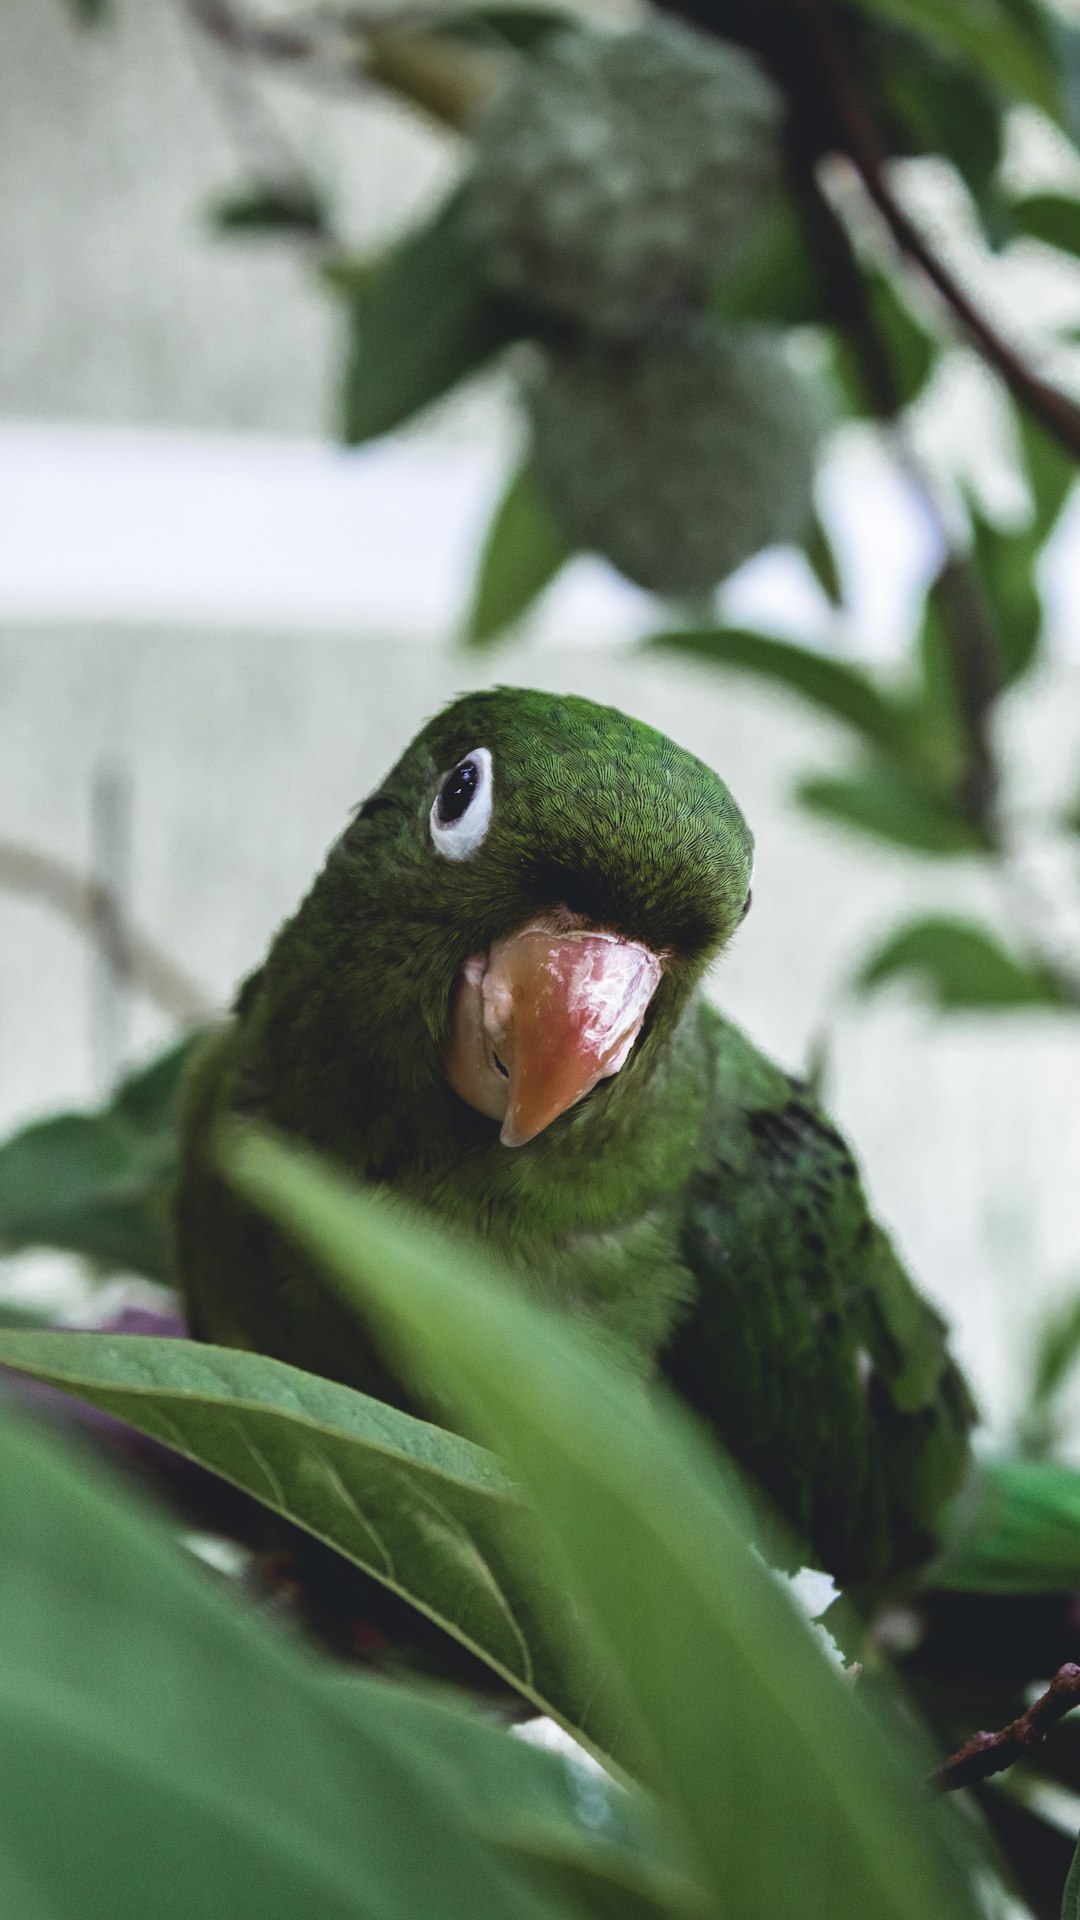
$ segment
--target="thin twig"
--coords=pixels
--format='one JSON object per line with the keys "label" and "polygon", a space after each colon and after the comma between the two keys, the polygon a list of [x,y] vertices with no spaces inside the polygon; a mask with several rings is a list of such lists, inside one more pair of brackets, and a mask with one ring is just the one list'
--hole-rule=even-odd
{"label": "thin twig", "polygon": [[195,982],[147,937],[124,922],[109,891],[56,857],[15,842],[0,839],[0,889],[38,901],[64,917],[82,933],[100,939],[105,928],[114,951],[124,956],[124,970],[132,985],[167,1014],[186,1023],[210,1017],[213,1005]]}
{"label": "thin twig", "polygon": [[194,47],[218,101],[222,116],[244,161],[249,165],[260,188],[283,197],[297,212],[297,235],[314,248],[330,245],[334,237],[321,203],[320,193],[303,160],[268,105],[246,59],[239,58],[204,29],[196,0],[180,0],[180,14],[192,30]]}
{"label": "thin twig", "polygon": [[1073,457],[1080,459],[1080,407],[1058,389],[1042,379],[1001,335],[960,284],[895,196],[888,181],[885,159],[875,130],[852,81],[843,51],[818,0],[788,0],[788,5],[803,19],[814,45],[821,75],[835,117],[840,146],[852,161],[869,196],[903,254],[915,263],[937,290],[984,359],[994,366],[1018,401],[1047,428]]}
{"label": "thin twig", "polygon": [[998,1732],[980,1731],[930,1775],[929,1784],[935,1791],[947,1792],[974,1785],[1006,1769],[1042,1743],[1050,1729],[1080,1703],[1080,1665],[1070,1662],[1059,1669],[1044,1694],[1020,1716]]}

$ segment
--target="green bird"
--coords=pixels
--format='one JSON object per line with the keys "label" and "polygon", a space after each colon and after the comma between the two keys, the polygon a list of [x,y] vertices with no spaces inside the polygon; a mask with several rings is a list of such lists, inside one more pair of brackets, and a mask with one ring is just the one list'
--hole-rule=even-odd
{"label": "green bird", "polygon": [[651,727],[583,699],[505,688],[462,697],[427,725],[352,820],[191,1074],[177,1207],[178,1255],[193,1333],[265,1352],[416,1410],[415,1400],[309,1262],[216,1176],[210,1141],[224,1116],[257,1117],[458,1230],[486,1242],[529,1290],[587,1321],[640,1374],[665,1376],[768,1492],[819,1562],[848,1586],[885,1583],[933,1552],[941,1509],[964,1473],[973,1408],[937,1315],[915,1289],[867,1206],[852,1153],[804,1085],[777,1067],[703,999],[702,978],[749,908],[753,838],[729,790],[711,770]]}

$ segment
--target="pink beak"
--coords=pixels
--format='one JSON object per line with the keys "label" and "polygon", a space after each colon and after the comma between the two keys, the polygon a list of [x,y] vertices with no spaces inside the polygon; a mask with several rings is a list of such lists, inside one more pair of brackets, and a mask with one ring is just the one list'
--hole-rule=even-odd
{"label": "pink beak", "polygon": [[445,1068],[448,1082],[469,1105],[502,1121],[501,1142],[510,1148],[523,1145],[625,1064],[663,971],[659,957],[643,944],[589,928],[561,930],[541,917],[468,959],[455,984]]}

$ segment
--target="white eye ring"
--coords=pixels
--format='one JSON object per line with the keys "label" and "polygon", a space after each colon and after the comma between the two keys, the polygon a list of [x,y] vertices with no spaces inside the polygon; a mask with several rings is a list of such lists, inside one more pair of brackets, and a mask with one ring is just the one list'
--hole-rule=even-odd
{"label": "white eye ring", "polygon": [[[470,858],[479,848],[486,836],[491,818],[493,795],[492,755],[488,749],[479,746],[466,755],[442,778],[428,815],[431,837],[436,850],[447,859],[457,862]],[[454,775],[467,769],[475,769],[475,785],[462,810],[455,819],[441,818],[440,810],[445,788]]]}

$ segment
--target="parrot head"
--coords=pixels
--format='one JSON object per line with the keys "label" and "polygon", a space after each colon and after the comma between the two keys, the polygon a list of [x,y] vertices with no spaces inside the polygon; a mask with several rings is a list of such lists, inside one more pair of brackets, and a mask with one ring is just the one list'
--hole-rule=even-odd
{"label": "parrot head", "polygon": [[407,1028],[420,1032],[428,1063],[466,1104],[499,1124],[502,1145],[519,1148],[625,1067],[649,1030],[675,1017],[706,966],[738,924],[748,907],[753,839],[734,800],[716,774],[659,732],[616,711],[578,698],[507,688],[464,696],[428,724],[355,817],[327,864],[336,897],[335,923],[351,918],[367,964],[355,963],[353,1019],[394,1045]]}

